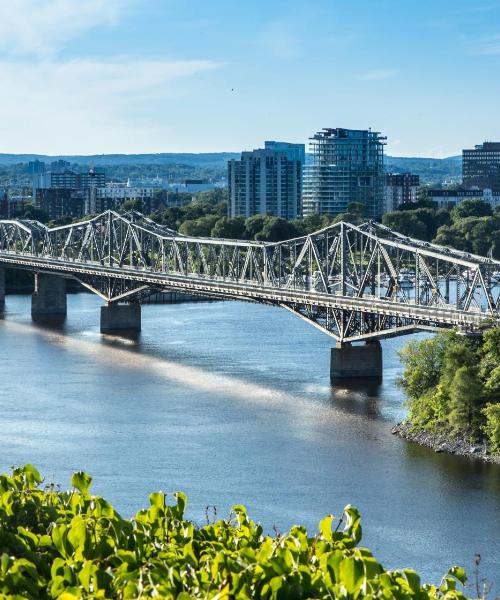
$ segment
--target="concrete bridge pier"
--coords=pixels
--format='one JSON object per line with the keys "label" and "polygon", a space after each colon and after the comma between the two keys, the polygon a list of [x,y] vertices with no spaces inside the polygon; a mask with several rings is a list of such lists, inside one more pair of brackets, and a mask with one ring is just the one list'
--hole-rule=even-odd
{"label": "concrete bridge pier", "polygon": [[382,349],[380,342],[378,340],[370,341],[362,345],[356,346],[349,343],[337,342],[336,347],[331,349],[330,380],[344,379],[356,379],[360,378],[381,379],[383,370]]}
{"label": "concrete bridge pier", "polygon": [[65,278],[58,276],[50,275],[43,273],[35,273],[35,290],[32,296],[31,311],[32,317],[54,317],[63,318],[67,316],[66,282]]}
{"label": "concrete bridge pier", "polygon": [[0,268],[0,314],[3,313],[5,305],[5,269],[1,267]]}
{"label": "concrete bridge pier", "polygon": [[141,307],[139,303],[128,303],[124,304],[112,303],[101,306],[100,329],[101,333],[109,334],[118,333],[125,333],[136,334],[141,331]]}

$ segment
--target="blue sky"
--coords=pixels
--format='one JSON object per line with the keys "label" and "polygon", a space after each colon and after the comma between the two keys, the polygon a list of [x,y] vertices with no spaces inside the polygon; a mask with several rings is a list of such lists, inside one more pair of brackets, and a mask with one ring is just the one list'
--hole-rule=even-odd
{"label": "blue sky", "polygon": [[388,155],[449,157],[486,139],[500,139],[500,0],[287,0],[255,0],[248,2],[215,0],[12,0],[0,3],[0,152],[97,153],[237,151],[261,146],[265,138],[304,142],[321,127],[374,128],[388,136]]}

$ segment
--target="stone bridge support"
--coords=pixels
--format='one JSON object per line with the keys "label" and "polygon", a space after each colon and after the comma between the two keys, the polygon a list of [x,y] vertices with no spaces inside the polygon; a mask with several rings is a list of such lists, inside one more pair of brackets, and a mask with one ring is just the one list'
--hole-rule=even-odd
{"label": "stone bridge support", "polygon": [[5,269],[2,267],[0,267],[0,314],[4,312],[3,311],[5,307]]}
{"label": "stone bridge support", "polygon": [[3,313],[5,305],[5,270],[4,268],[0,266],[0,313]]}
{"label": "stone bridge support", "polygon": [[111,334],[116,333],[138,333],[141,329],[141,307],[139,303],[129,303],[123,304],[113,303],[109,303],[101,307],[100,328],[101,333]]}
{"label": "stone bridge support", "polygon": [[356,346],[349,343],[337,343],[336,347],[331,349],[331,356],[330,377],[332,381],[340,379],[355,379],[362,378],[381,379],[383,367],[382,354],[382,348],[379,341],[370,341],[362,345]]}
{"label": "stone bridge support", "polygon": [[63,277],[41,273],[35,273],[35,290],[32,296],[31,313],[33,317],[41,317],[45,316],[52,317],[65,317],[67,313],[66,286],[66,281]]}

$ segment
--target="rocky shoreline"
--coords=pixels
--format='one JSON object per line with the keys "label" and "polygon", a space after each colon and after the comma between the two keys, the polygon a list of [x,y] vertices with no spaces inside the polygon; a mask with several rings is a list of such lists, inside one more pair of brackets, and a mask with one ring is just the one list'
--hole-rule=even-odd
{"label": "rocky shoreline", "polygon": [[424,430],[415,430],[409,422],[400,422],[391,429],[391,432],[401,438],[414,443],[431,448],[438,453],[442,452],[461,456],[465,456],[481,460],[485,462],[500,464],[500,456],[488,454],[486,443],[482,443],[472,444],[463,437],[451,438],[445,435],[431,432]]}

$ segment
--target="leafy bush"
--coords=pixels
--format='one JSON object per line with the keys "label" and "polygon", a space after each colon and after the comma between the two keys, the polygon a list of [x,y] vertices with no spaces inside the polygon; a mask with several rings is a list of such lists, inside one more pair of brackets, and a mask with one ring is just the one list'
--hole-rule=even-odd
{"label": "leafy bush", "polygon": [[360,515],[354,507],[346,506],[342,520],[337,522],[329,515],[319,523],[320,532],[309,538],[304,527],[295,526],[288,533],[272,537],[265,535],[261,526],[250,520],[243,506],[235,506],[230,518],[198,527],[183,517],[187,498],[181,493],[174,494],[175,504],[168,505],[163,492],[150,494],[150,508],[139,511],[133,519],[123,519],[105,499],[88,494],[92,478],[83,472],[72,475],[72,491],[60,492],[52,485],[41,488],[42,479],[34,466],[27,465],[0,477],[0,599],[57,598],[61,600],[73,600],[77,598],[159,598],[185,600],[192,598],[230,599],[371,598],[425,599],[430,598],[465,598],[456,585],[466,581],[463,569],[453,567],[438,586],[422,585],[417,574],[412,570],[386,571],[367,549],[357,547],[361,537]]}

